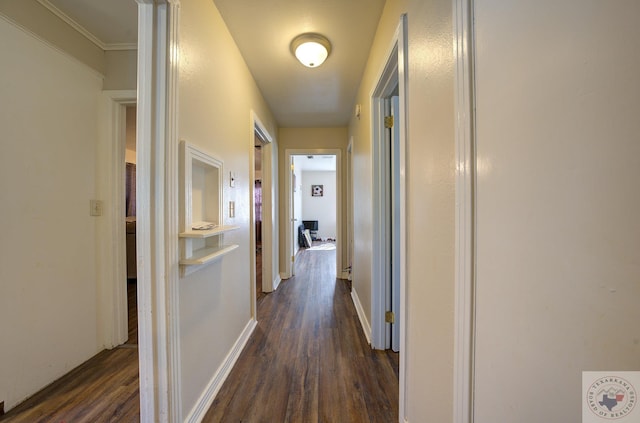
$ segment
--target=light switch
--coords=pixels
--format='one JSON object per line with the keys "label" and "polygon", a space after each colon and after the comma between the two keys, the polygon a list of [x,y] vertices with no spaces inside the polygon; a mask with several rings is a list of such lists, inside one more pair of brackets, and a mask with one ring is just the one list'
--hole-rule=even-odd
{"label": "light switch", "polygon": [[229,204],[229,216],[230,218],[234,218],[235,216],[235,201],[230,201]]}
{"label": "light switch", "polygon": [[103,202],[99,200],[90,200],[90,216],[101,216],[103,213]]}
{"label": "light switch", "polygon": [[230,171],[230,187],[235,187],[235,185],[236,173],[232,171],[231,173]]}

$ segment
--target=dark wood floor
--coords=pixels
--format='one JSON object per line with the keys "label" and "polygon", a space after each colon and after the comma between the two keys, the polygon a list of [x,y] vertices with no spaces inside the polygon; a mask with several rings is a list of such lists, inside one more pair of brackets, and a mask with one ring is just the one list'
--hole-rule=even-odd
{"label": "dark wood floor", "polygon": [[103,351],[82,365],[8,412],[4,417],[0,417],[0,422],[25,423],[82,423],[105,422],[136,422],[140,421],[139,399],[138,349],[126,347]]}
{"label": "dark wood floor", "polygon": [[302,251],[296,260],[297,276],[282,283],[277,291],[267,295],[258,306],[258,325],[242,354],[205,417],[204,422],[332,422],[372,422],[389,423],[398,421],[398,354],[371,350],[363,334],[345,281],[335,279],[335,250],[329,251]]}
{"label": "dark wood floor", "polygon": [[266,294],[263,292],[262,275],[262,247],[261,242],[257,242],[256,251],[256,263],[255,267],[256,271],[256,301],[259,303],[263,299]]}
{"label": "dark wood floor", "polygon": [[100,422],[140,422],[139,387],[137,305],[137,286],[135,280],[129,280],[127,284],[128,302],[128,341],[123,345],[111,350],[104,350],[98,354],[8,412],[5,416],[0,417],[2,423],[87,423]]}
{"label": "dark wood floor", "polygon": [[131,280],[128,280],[127,288],[128,300],[128,339],[126,344],[133,345],[138,345],[138,330],[137,317],[138,313],[137,304],[137,284],[135,279]]}
{"label": "dark wood floor", "polygon": [[[297,276],[282,283],[277,291],[261,297],[258,304],[258,326],[205,418],[205,422],[244,422],[248,423],[277,422],[335,422],[344,423],[373,422],[388,423],[397,421],[398,389],[398,354],[371,350],[364,337],[345,281],[335,279],[335,251],[302,251],[296,260]],[[132,324],[127,344],[115,349],[104,351],[41,391],[0,418],[1,423],[48,423],[139,422],[139,389],[137,335],[137,325]],[[130,299],[135,293],[135,284],[129,284]],[[135,301],[130,304],[130,317],[135,315]]]}

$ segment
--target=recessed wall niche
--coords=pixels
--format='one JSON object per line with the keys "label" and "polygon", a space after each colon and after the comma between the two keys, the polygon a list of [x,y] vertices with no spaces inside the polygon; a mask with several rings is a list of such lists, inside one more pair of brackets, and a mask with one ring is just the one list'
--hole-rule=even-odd
{"label": "recessed wall niche", "polygon": [[223,162],[217,159],[185,141],[180,142],[180,174],[182,179],[180,185],[183,189],[180,196],[182,223],[181,221],[180,243],[181,251],[180,264],[182,276],[187,275],[220,258],[237,248],[238,244],[224,244],[224,233],[237,229],[239,226],[223,225],[223,190],[222,186],[223,172]]}

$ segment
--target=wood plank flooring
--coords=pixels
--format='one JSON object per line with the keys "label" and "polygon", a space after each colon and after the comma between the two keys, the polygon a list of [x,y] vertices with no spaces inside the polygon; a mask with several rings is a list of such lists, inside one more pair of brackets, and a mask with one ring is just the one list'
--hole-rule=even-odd
{"label": "wood plank flooring", "polygon": [[273,422],[336,422],[345,423],[372,422],[389,423],[398,421],[398,353],[371,350],[363,334],[345,281],[335,279],[335,251],[302,251],[296,260],[297,276],[282,283],[277,291],[267,295],[258,306],[258,326],[204,419],[203,422],[248,422],[252,423]]}
{"label": "wood plank flooring", "polygon": [[103,351],[13,409],[0,419],[1,423],[82,423],[105,422],[140,422],[139,403],[138,348],[117,348]]}
{"label": "wood plank flooring", "polygon": [[[281,284],[277,291],[260,298],[258,305],[258,325],[248,344],[204,419],[205,422],[290,423],[326,422],[331,423],[396,422],[398,414],[398,354],[371,350],[364,337],[345,281],[335,279],[335,251],[302,251],[297,258],[297,276]],[[51,423],[136,422],[140,421],[139,408],[137,329],[132,326],[128,342],[125,346],[101,353],[44,389],[0,418],[1,423]],[[135,284],[129,284],[129,293],[135,293]],[[134,303],[129,307],[134,316]]]}
{"label": "wood plank flooring", "polygon": [[111,350],[104,350],[11,410],[4,416],[0,417],[1,423],[57,423],[140,422],[139,391],[137,305],[137,286],[135,280],[129,280],[127,284],[128,302],[128,339],[126,344]]}
{"label": "wood plank flooring", "polygon": [[263,292],[262,275],[262,247],[261,242],[258,242],[256,248],[256,262],[255,266],[256,272],[255,271],[256,283],[256,302],[259,303],[266,294]]}
{"label": "wood plank flooring", "polygon": [[137,283],[135,279],[131,280],[128,280],[127,286],[128,304],[128,339],[126,344],[134,345],[138,345],[138,321],[137,314],[138,316],[137,301]]}

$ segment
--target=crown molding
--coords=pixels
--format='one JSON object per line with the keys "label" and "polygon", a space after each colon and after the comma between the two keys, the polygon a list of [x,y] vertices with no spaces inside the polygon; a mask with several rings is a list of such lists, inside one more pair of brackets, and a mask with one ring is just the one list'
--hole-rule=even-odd
{"label": "crown molding", "polygon": [[105,44],[103,48],[105,51],[126,50],[137,50],[137,44],[135,43],[115,43],[111,44]]}
{"label": "crown molding", "polygon": [[133,43],[119,43],[109,44],[105,43],[85,28],[54,5],[48,0],[35,0],[39,3],[86,38],[104,51],[115,50],[133,50],[137,49],[137,44]]}

